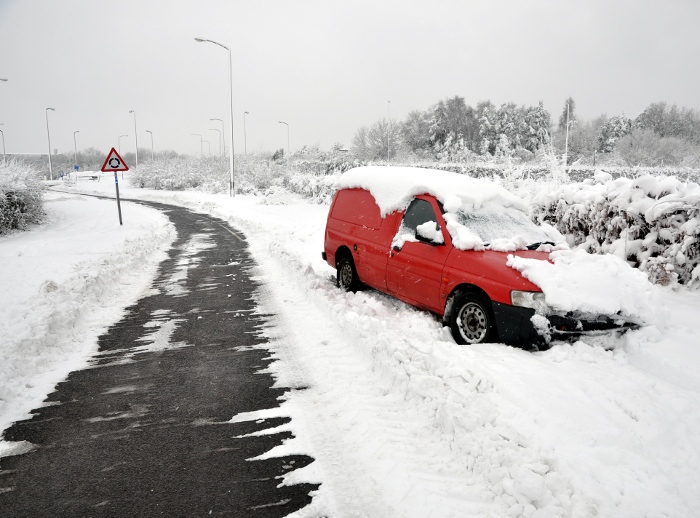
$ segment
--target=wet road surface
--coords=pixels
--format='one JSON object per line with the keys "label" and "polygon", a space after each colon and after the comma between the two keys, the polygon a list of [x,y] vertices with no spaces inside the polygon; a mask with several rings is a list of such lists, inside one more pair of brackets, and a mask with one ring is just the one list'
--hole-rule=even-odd
{"label": "wet road surface", "polygon": [[127,311],[127,316],[99,338],[99,353],[94,356],[91,368],[71,373],[47,399],[46,405],[34,411],[32,419],[16,423],[3,434],[6,441],[28,441],[36,447],[32,452],[0,459],[0,516],[231,516],[282,517],[310,503],[309,493],[318,487],[306,484],[278,488],[281,474],[312,462],[310,457],[296,456],[258,461],[246,460],[266,452],[291,436],[288,432],[249,438],[240,436],[284,424],[285,419],[269,419],[262,422],[227,423],[237,413],[275,407],[283,389],[272,389],[273,377],[259,372],[269,364],[269,352],[259,346],[265,343],[259,332],[270,317],[256,313],[253,297],[256,286],[248,271],[253,264],[242,236],[219,220],[172,206],[144,203],[164,211],[176,226],[179,235],[150,292]]}

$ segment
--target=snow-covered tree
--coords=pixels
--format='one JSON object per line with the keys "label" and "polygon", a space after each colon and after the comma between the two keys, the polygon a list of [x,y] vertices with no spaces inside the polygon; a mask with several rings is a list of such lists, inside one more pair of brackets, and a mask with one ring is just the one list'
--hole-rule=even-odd
{"label": "snow-covered tree", "polygon": [[612,117],[606,121],[601,128],[600,134],[598,138],[598,151],[611,153],[615,147],[615,142],[620,138],[628,134],[632,131],[632,120],[624,115]]}

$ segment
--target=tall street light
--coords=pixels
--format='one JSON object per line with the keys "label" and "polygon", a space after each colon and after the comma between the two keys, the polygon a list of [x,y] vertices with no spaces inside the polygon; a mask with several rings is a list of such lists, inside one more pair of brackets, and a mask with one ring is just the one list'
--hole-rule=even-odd
{"label": "tall street light", "polygon": [[232,81],[232,64],[231,51],[227,46],[212,40],[200,38],[195,38],[195,41],[200,42],[208,42],[220,46],[228,51],[229,59],[229,83],[230,105],[230,122],[231,126],[230,137],[230,196],[234,196],[234,127],[233,104]]}
{"label": "tall street light", "polygon": [[208,145],[208,156],[211,156],[211,149],[210,142],[207,140],[202,140],[202,143],[207,143]]}
{"label": "tall street light", "polygon": [[1,81],[7,82],[8,80],[5,78],[0,78],[0,82]]}
{"label": "tall street light", "polygon": [[200,156],[203,156],[203,138],[201,134],[190,134],[193,136],[199,136],[200,138]]}
{"label": "tall street light", "polygon": [[289,124],[283,121],[277,121],[281,124],[283,124],[287,126],[287,134],[288,146],[287,161],[289,167],[290,154],[289,147]]}
{"label": "tall street light", "polygon": [[50,179],[53,180],[52,167],[51,156],[51,152],[50,135],[48,117],[48,111],[55,111],[55,109],[48,107],[50,108],[46,108],[46,117],[47,133],[49,152],[49,163],[50,175]]}
{"label": "tall street light", "polygon": [[220,144],[221,156],[223,157],[225,154],[225,147],[224,143],[225,139],[225,127],[224,122],[222,119],[216,118],[210,118],[210,121],[220,121],[222,125],[221,134],[220,132],[221,139]]}
{"label": "tall street light", "polygon": [[74,163],[77,167],[78,164],[77,159],[77,147],[76,134],[80,132],[79,131],[75,131],[73,132],[74,140]]}
{"label": "tall street light", "polygon": [[136,149],[135,160],[135,165],[137,168],[138,164],[138,142],[136,124],[136,118],[135,111],[130,109],[129,113],[133,113],[134,115],[134,120],[135,140]]}
{"label": "tall street light", "polygon": [[154,161],[153,141],[153,135],[151,131],[150,130],[146,130],[146,132],[150,134],[151,138],[151,149],[152,161]]}
{"label": "tall street light", "polygon": [[219,134],[218,139],[217,139],[220,150],[220,153],[222,157],[223,155],[223,151],[221,143],[222,142],[221,137],[221,132],[219,129],[215,128],[210,128],[210,131],[217,131]]}
{"label": "tall street light", "polygon": [[0,135],[2,136],[3,152],[3,166],[6,167],[6,153],[5,148],[4,133],[1,129],[0,131]]}
{"label": "tall street light", "polygon": [[390,103],[391,101],[389,99],[388,104],[388,109],[387,130],[387,161],[389,161],[390,157]]}
{"label": "tall street light", "polygon": [[128,135],[124,134],[126,135],[120,135],[118,138],[118,151],[121,156],[121,154],[120,141],[122,137],[128,137]]}
{"label": "tall street light", "polygon": [[244,153],[247,157],[247,144],[246,125],[246,119],[245,115],[249,114],[249,112],[248,111],[244,111],[243,117],[244,127]]}

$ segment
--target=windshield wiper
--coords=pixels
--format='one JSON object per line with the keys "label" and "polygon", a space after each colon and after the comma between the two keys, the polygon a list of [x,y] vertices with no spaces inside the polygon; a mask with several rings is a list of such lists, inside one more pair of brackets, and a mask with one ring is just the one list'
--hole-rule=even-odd
{"label": "windshield wiper", "polygon": [[527,245],[526,249],[531,250],[535,250],[541,246],[546,244],[551,245],[555,245],[555,243],[550,241],[545,241],[541,242],[537,242]]}

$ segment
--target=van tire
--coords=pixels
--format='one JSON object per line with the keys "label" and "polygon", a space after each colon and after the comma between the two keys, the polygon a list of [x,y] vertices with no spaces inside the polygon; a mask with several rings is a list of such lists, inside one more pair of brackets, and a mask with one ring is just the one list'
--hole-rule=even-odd
{"label": "van tire", "polygon": [[453,337],[457,343],[463,345],[492,342],[496,340],[495,324],[490,302],[486,297],[476,293],[467,292],[459,295],[455,299],[449,319],[450,326]]}
{"label": "van tire", "polygon": [[349,292],[355,292],[361,289],[362,284],[359,279],[352,257],[343,254],[338,261],[337,266],[337,286],[344,291]]}

